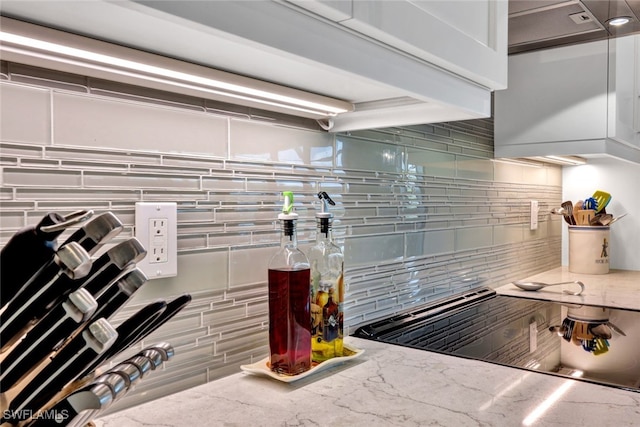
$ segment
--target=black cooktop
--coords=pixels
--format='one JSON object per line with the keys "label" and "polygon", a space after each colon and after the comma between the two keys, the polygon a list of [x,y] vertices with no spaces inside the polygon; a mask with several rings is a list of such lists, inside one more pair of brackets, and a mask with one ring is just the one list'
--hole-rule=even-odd
{"label": "black cooktop", "polygon": [[573,378],[640,392],[640,311],[626,310],[605,307],[569,304],[499,295],[489,288],[480,288],[461,295],[433,302],[361,327],[353,334],[358,337],[414,348],[480,360],[498,364]]}

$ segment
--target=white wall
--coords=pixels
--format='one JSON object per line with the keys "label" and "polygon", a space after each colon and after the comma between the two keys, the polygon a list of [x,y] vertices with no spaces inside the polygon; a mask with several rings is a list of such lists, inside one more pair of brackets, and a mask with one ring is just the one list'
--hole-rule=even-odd
{"label": "white wall", "polygon": [[[612,158],[588,159],[587,165],[564,167],[563,172],[563,200],[570,200],[575,202],[590,196],[596,190],[608,191],[612,196],[612,200],[606,210],[615,217],[626,213],[628,215],[611,226],[610,259],[610,267],[615,269],[634,270],[640,270],[640,165]],[[563,230],[562,265],[568,265],[568,229],[564,225]]]}

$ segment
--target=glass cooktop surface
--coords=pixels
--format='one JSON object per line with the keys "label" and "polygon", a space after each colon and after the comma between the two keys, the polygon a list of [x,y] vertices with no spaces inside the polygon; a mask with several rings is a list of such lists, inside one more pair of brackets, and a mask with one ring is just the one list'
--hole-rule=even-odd
{"label": "glass cooktop surface", "polygon": [[595,306],[569,304],[499,295],[486,287],[460,295],[431,303],[358,328],[354,336],[409,347],[480,360],[534,371],[543,372],[640,392],[640,311],[626,310]]}

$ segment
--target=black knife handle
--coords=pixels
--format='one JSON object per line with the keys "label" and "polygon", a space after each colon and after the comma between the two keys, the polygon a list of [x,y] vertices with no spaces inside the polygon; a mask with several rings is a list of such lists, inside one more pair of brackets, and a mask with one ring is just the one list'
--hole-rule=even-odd
{"label": "black knife handle", "polygon": [[107,351],[102,354],[90,365],[83,371],[81,377],[84,377],[114,355],[120,352],[128,347],[133,339],[150,323],[154,321],[166,308],[166,302],[162,301],[156,301],[145,306],[126,320],[116,328],[118,335],[116,342]]}
{"label": "black knife handle", "polygon": [[143,284],[148,280],[145,274],[136,267],[126,273],[108,287],[97,299],[98,308],[91,318],[96,319],[102,317],[109,319],[122,307]]}
{"label": "black knife handle", "polygon": [[85,289],[79,289],[68,296],[66,301],[52,310],[28,332],[24,339],[18,343],[0,363],[0,391],[5,391],[13,387],[48,355],[53,351],[56,345],[63,341],[69,336],[73,336],[76,330],[81,327],[83,323],[87,322],[97,308],[97,302]]}
{"label": "black knife handle", "polygon": [[42,407],[69,383],[75,379],[95,358],[109,348],[115,341],[117,333],[106,319],[100,319],[90,324],[77,336],[73,339],[54,356],[49,364],[44,367],[10,403],[8,410],[4,412],[2,422],[8,422],[14,425],[29,417],[29,413],[35,413]]}
{"label": "black knife handle", "polygon": [[117,217],[112,212],[107,212],[96,216],[86,224],[74,232],[64,243],[75,242],[79,243],[90,255],[94,254],[103,244],[109,241],[120,233],[123,229],[123,225]]}
{"label": "black knife handle", "polygon": [[[140,323],[137,327],[132,328],[128,326],[123,327],[129,320],[132,326],[138,321],[133,317],[141,313],[137,313],[118,327],[118,331],[119,335],[118,340],[105,354],[100,357],[92,367],[83,373],[83,377],[105,361],[110,359],[116,356],[123,351],[136,344],[156,330],[172,318],[185,307],[188,305],[192,298],[189,294],[184,294],[167,303],[164,309],[160,311],[160,314]],[[145,310],[148,306],[139,311]],[[124,330],[119,330],[122,326]],[[141,314],[139,318],[144,317]],[[171,355],[173,357],[173,349]]]}
{"label": "black knife handle", "polygon": [[114,345],[104,354],[104,361],[119,353],[130,346],[139,334],[160,317],[166,309],[167,305],[165,301],[156,301],[145,306],[117,327],[118,335],[118,339]]}
{"label": "black knife handle", "polygon": [[93,271],[89,274],[93,277],[88,278],[82,286],[95,297],[98,297],[111,282],[120,274],[145,257],[147,252],[143,245],[135,238],[131,238],[120,243],[109,250],[96,260],[97,267],[95,272]]}
{"label": "black knife handle", "polygon": [[[115,280],[124,272],[131,268],[135,263],[144,258],[146,251],[137,239],[131,238],[126,241],[120,243],[103,254],[96,260],[92,264],[88,275],[81,281],[75,281],[63,282],[45,291],[37,304],[33,304],[29,307],[32,314],[37,318],[44,316],[48,310],[61,303],[64,296],[80,287],[84,287],[90,294],[96,297],[110,284]],[[75,241],[68,244],[78,245]]]}
{"label": "black knife handle", "polygon": [[47,213],[37,225],[24,227],[14,234],[0,252],[0,267],[1,298],[0,307],[4,307],[14,296],[18,294],[29,279],[39,270],[53,258],[57,244],[56,239],[63,231],[46,232],[42,230],[43,226],[61,223],[65,220],[62,215],[55,213]]}
{"label": "black knife handle", "polygon": [[[79,267],[84,267],[89,258],[85,250],[76,243],[70,245],[66,245],[61,247],[51,260],[29,279],[22,291],[10,301],[5,311],[0,314],[0,320],[3,325],[10,320],[11,315],[28,303],[36,295],[53,282],[57,280],[63,281],[66,279],[70,281],[74,278],[73,270]],[[14,269],[18,268],[19,264],[12,267]]]}
{"label": "black knife handle", "polygon": [[46,286],[51,282],[57,280],[63,280],[62,277],[66,277],[58,264],[52,259],[46,266],[42,268],[34,278],[27,283],[27,287],[9,302],[6,309],[0,315],[0,322],[2,325],[0,330],[4,331],[13,314],[28,303],[31,298],[41,289]]}
{"label": "black knife handle", "polygon": [[173,300],[167,303],[167,307],[159,317],[153,322],[152,322],[143,330],[140,333],[130,345],[133,345],[148,336],[175,316],[191,302],[192,298],[190,294],[184,294],[177,297]]}
{"label": "black knife handle", "polygon": [[[141,270],[135,268],[124,275],[115,283],[102,293],[97,300],[98,305],[98,309],[93,315],[90,321],[100,318],[104,318],[108,319],[126,303],[140,286],[146,282],[147,278]],[[132,322],[145,322],[145,317],[153,319],[154,311],[163,307],[164,303],[156,303],[148,306],[141,310]],[[104,360],[106,360],[106,355],[97,359],[94,364],[89,367],[82,373],[81,377],[87,375]],[[126,330],[127,326],[121,326],[121,330]]]}
{"label": "black knife handle", "polygon": [[[0,341],[2,345],[0,352],[6,351],[19,337],[20,332],[29,325],[32,320],[40,318],[44,315],[43,311],[46,306],[61,288],[65,288],[74,281],[70,278],[84,277],[89,271],[91,267],[91,259],[85,250],[74,241],[61,247],[57,252],[52,263],[46,266],[30,280],[23,290],[11,301],[0,315]],[[81,273],[79,277],[77,273]]]}
{"label": "black knife handle", "polygon": [[86,220],[92,215],[94,211],[78,211],[65,216],[54,213],[46,214],[37,225],[25,227],[12,236],[0,252],[0,284],[2,288],[0,294],[0,308],[5,306],[11,299],[21,291],[31,277],[52,260],[58,247],[56,239],[65,229],[73,225]]}

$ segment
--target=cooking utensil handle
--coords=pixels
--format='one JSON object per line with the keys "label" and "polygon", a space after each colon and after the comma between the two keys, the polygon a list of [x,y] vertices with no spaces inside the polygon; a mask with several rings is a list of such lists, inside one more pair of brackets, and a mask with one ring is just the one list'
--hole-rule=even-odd
{"label": "cooking utensil handle", "polygon": [[584,284],[580,281],[569,281],[565,282],[561,282],[548,285],[546,286],[552,286],[568,284],[578,284],[581,288],[580,292],[576,293],[571,292],[566,290],[563,292],[568,293],[574,295],[579,295],[583,292],[585,288]]}
{"label": "cooking utensil handle", "polygon": [[623,218],[628,214],[626,213],[625,213],[621,215],[612,219],[609,224],[610,225]]}
{"label": "cooking utensil handle", "polygon": [[609,321],[608,320],[607,324],[609,327],[619,334],[623,336],[626,336],[626,334],[618,327]]}

